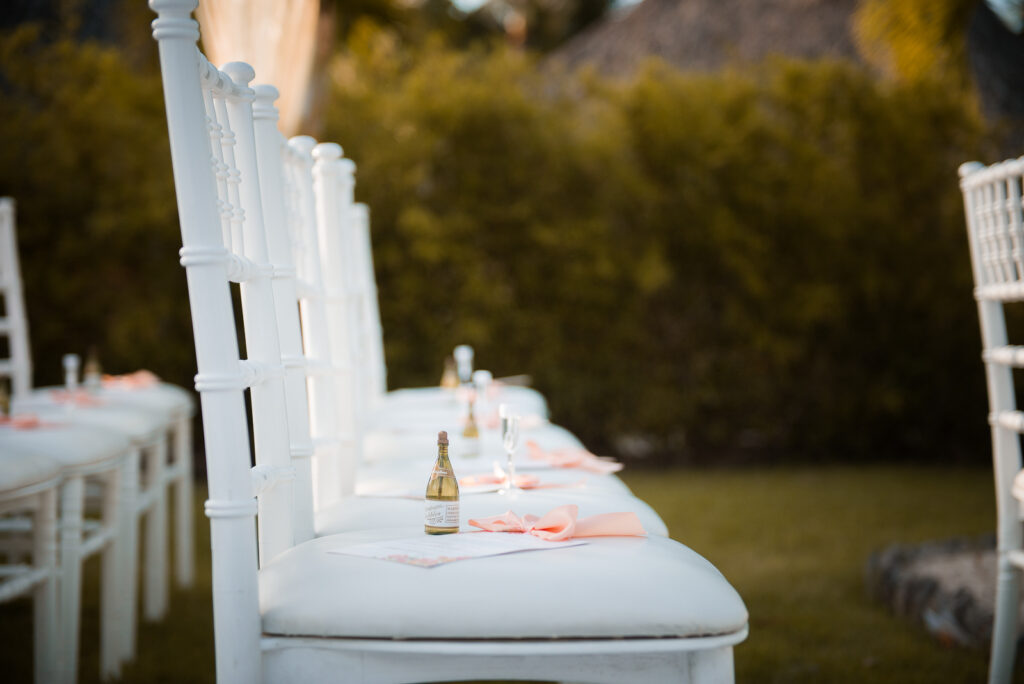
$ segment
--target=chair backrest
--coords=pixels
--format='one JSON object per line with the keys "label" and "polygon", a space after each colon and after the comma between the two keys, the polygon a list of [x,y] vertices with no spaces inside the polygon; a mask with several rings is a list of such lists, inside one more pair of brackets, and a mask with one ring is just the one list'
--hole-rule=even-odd
{"label": "chair backrest", "polygon": [[[360,353],[354,292],[354,270],[349,228],[354,188],[354,163],[342,157],[342,147],[333,143],[321,143],[314,148],[313,181],[316,215],[318,253],[323,277],[323,291],[334,362],[340,367],[342,385],[339,400],[347,448],[346,467],[352,467],[361,460],[362,428],[367,406],[360,392],[362,364]],[[355,476],[352,471],[347,478]]]}
{"label": "chair backrest", "polygon": [[355,434],[351,427],[353,406],[348,400],[351,368],[345,357],[337,355],[332,336],[337,334],[330,325],[327,296],[320,257],[318,222],[313,177],[315,140],[307,136],[296,136],[289,141],[285,157],[286,175],[286,196],[289,201],[289,218],[287,225],[297,269],[304,348],[310,373],[308,378],[312,433],[316,447],[314,479],[317,509],[328,506],[354,491],[356,456]]}
{"label": "chair backrest", "polygon": [[372,243],[370,229],[370,213],[367,204],[355,203],[352,210],[352,228],[355,245],[357,295],[359,300],[359,327],[362,337],[360,349],[363,354],[366,371],[363,393],[371,406],[379,401],[387,390],[387,373],[377,287],[372,251]]}
{"label": "chair backrest", "polygon": [[1022,175],[1024,171],[1024,157],[986,167],[976,162],[961,165],[960,172],[975,286],[974,294],[978,305],[990,408],[1000,545],[1007,540],[1015,540],[1016,548],[1020,548],[1021,529],[1017,517],[1017,504],[1011,493],[1014,478],[1021,469],[1021,451],[1019,433],[1024,431],[1024,413],[1017,411],[1012,369],[1024,367],[1024,347],[1009,344],[1003,304],[1024,300],[1024,207],[1022,203]]}
{"label": "chair backrest", "polygon": [[286,226],[289,213],[285,196],[286,176],[282,158],[288,145],[277,127],[278,113],[275,103],[279,93],[273,86],[259,85],[254,88],[253,118],[260,188],[269,257],[273,272],[274,312],[276,316],[282,363],[285,370],[285,388],[291,461],[295,473],[293,504],[293,536],[296,543],[314,538],[313,517],[314,507],[312,461],[315,449],[311,433],[310,416],[307,394],[307,377],[309,369],[304,353],[297,301],[298,284],[291,242]]}
{"label": "chair backrest", "polygon": [[15,212],[15,201],[10,198],[0,198],[0,299],[3,307],[0,311],[0,337],[7,337],[6,355],[0,356],[0,377],[10,380],[10,389],[15,399],[29,394],[32,384],[32,365],[28,334],[28,324],[24,303],[17,246]]}
{"label": "chair backrest", "polygon": [[[198,368],[195,387],[200,392],[210,497],[205,506],[211,524],[217,676],[220,681],[260,681],[257,558],[267,560],[290,547],[294,540],[292,487],[294,474],[286,408],[285,377],[279,333],[274,280],[288,277],[288,268],[274,272],[265,231],[253,118],[254,91],[248,85],[254,75],[250,67],[236,62],[219,71],[198,51],[198,25],[191,16],[196,0],[149,0],[158,17],[153,23],[153,34],[158,43],[182,241],[181,262],[186,271]],[[230,286],[232,281],[240,284],[248,361],[240,360]],[[244,394],[250,388],[256,468],[250,469],[250,451]],[[254,484],[260,484],[261,494],[254,499]],[[252,518],[257,514],[258,544]]]}

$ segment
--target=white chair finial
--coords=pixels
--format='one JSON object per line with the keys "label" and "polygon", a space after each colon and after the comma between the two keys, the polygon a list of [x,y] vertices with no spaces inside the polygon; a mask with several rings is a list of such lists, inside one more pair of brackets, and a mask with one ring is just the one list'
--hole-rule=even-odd
{"label": "white chair finial", "polygon": [[302,135],[300,136],[295,136],[289,139],[288,142],[289,147],[302,156],[311,155],[313,150],[317,145],[317,141],[310,136]]}
{"label": "white chair finial", "polygon": [[235,85],[243,87],[247,87],[255,78],[255,71],[252,66],[244,62],[234,61],[223,65],[220,69],[229,76]]}
{"label": "white chair finial", "polygon": [[253,104],[253,120],[260,121],[268,120],[276,122],[279,118],[279,112],[275,104],[280,95],[278,89],[271,85],[265,84],[253,86],[255,97]]}
{"label": "white chair finial", "polygon": [[343,152],[341,146],[335,143],[328,142],[317,144],[312,150],[312,154],[315,160],[328,162],[338,160],[342,158]]}

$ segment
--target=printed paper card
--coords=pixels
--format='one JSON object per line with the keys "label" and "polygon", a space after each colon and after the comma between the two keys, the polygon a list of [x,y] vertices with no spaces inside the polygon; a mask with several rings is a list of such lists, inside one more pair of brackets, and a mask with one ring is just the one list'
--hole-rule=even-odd
{"label": "printed paper card", "polygon": [[546,541],[529,534],[478,532],[466,532],[457,534],[415,537],[367,543],[327,550],[331,553],[379,559],[427,568],[462,560],[521,552],[547,550],[586,545],[585,541],[574,540],[561,542]]}

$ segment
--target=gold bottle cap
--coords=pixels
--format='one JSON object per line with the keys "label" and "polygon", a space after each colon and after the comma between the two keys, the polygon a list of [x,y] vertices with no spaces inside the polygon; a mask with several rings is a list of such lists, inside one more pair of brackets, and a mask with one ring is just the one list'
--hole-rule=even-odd
{"label": "gold bottle cap", "polygon": [[438,445],[448,445],[448,436],[446,431],[440,431],[438,434]]}

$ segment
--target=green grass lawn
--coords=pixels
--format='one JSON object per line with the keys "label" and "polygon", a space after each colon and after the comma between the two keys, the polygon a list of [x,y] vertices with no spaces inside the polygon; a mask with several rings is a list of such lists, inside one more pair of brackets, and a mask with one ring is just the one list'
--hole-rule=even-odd
{"label": "green grass lawn", "polygon": [[[623,479],[664,517],[673,536],[709,558],[739,590],[751,614],[749,639],[735,650],[738,682],[983,682],[988,652],[939,646],[918,626],[894,616],[866,597],[862,572],[869,553],[893,543],[908,543],[989,532],[994,524],[991,476],[985,469],[869,466],[700,471],[628,472]],[[201,488],[197,493],[197,521],[200,570],[196,589],[173,593],[170,616],[161,624],[141,626],[139,656],[124,672],[125,682],[213,682],[212,621],[209,600],[208,526],[200,514]],[[30,603],[21,601],[0,606],[0,679],[11,682],[30,681],[31,656]],[[98,670],[96,561],[88,566],[80,681],[96,682]]]}

